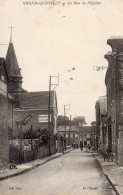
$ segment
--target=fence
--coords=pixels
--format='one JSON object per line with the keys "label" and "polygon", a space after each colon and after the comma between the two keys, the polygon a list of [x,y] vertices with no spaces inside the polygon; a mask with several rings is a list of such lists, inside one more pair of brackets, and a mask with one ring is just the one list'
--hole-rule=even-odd
{"label": "fence", "polygon": [[[9,161],[10,161],[14,160],[16,164],[29,162],[36,159],[42,158],[49,155],[49,149],[48,145],[46,145],[38,146],[38,140],[33,140],[33,148],[32,150],[29,146],[28,149],[24,149],[23,146],[21,151],[20,149],[19,140],[14,140],[12,141],[11,139],[9,146]],[[24,140],[23,139],[23,144],[24,142],[27,146],[28,145],[27,142],[30,144],[30,140],[26,140],[28,139]]]}
{"label": "fence", "polygon": [[19,149],[14,147],[11,145],[9,145],[9,161],[11,162],[13,159],[17,165],[18,163],[19,165],[20,153]]}

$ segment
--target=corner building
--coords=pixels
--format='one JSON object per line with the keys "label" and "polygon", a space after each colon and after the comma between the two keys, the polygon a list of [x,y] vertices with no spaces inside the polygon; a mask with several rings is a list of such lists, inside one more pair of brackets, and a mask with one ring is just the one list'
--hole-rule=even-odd
{"label": "corner building", "polygon": [[112,154],[113,161],[119,164],[119,165],[123,165],[123,38],[119,37],[114,37],[107,40],[107,44],[111,46],[112,50],[112,51],[107,53],[105,56],[108,62],[108,67],[105,78],[106,91],[107,95],[107,108],[106,127],[107,125],[106,134],[106,138],[107,136],[106,143],[106,147],[112,150]]}
{"label": "corner building", "polygon": [[0,111],[1,109],[0,116],[0,169],[3,169],[8,167],[9,159],[9,145],[8,138],[7,121],[7,114],[8,104],[7,87],[8,77],[5,64],[5,60],[4,58],[0,58]]}

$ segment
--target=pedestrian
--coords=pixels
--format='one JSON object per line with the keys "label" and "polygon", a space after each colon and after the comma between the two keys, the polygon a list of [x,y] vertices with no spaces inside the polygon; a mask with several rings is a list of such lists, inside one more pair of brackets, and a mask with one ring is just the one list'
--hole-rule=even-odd
{"label": "pedestrian", "polygon": [[90,152],[90,145],[88,143],[88,152]]}
{"label": "pedestrian", "polygon": [[81,140],[80,142],[80,146],[81,152],[83,149],[83,144]]}
{"label": "pedestrian", "polygon": [[64,155],[64,147],[62,147],[62,152]]}

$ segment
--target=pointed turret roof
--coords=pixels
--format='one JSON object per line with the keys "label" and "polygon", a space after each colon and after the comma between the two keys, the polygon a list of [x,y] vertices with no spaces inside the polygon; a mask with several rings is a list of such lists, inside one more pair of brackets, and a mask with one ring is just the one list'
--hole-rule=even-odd
{"label": "pointed turret roof", "polygon": [[17,77],[21,77],[22,78],[20,70],[17,59],[14,48],[11,38],[10,41],[6,57],[6,63],[7,71],[9,76]]}

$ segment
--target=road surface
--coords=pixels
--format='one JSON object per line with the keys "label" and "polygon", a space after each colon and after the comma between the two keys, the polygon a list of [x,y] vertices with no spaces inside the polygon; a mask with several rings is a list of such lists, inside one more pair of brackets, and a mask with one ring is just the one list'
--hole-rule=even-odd
{"label": "road surface", "polygon": [[27,173],[8,179],[0,182],[0,194],[3,195],[110,195],[114,194],[110,188],[110,186],[107,180],[101,171],[95,159],[91,153],[89,153],[85,150],[81,153],[80,149],[76,149],[71,152],[66,154],[61,157],[54,159]]}

